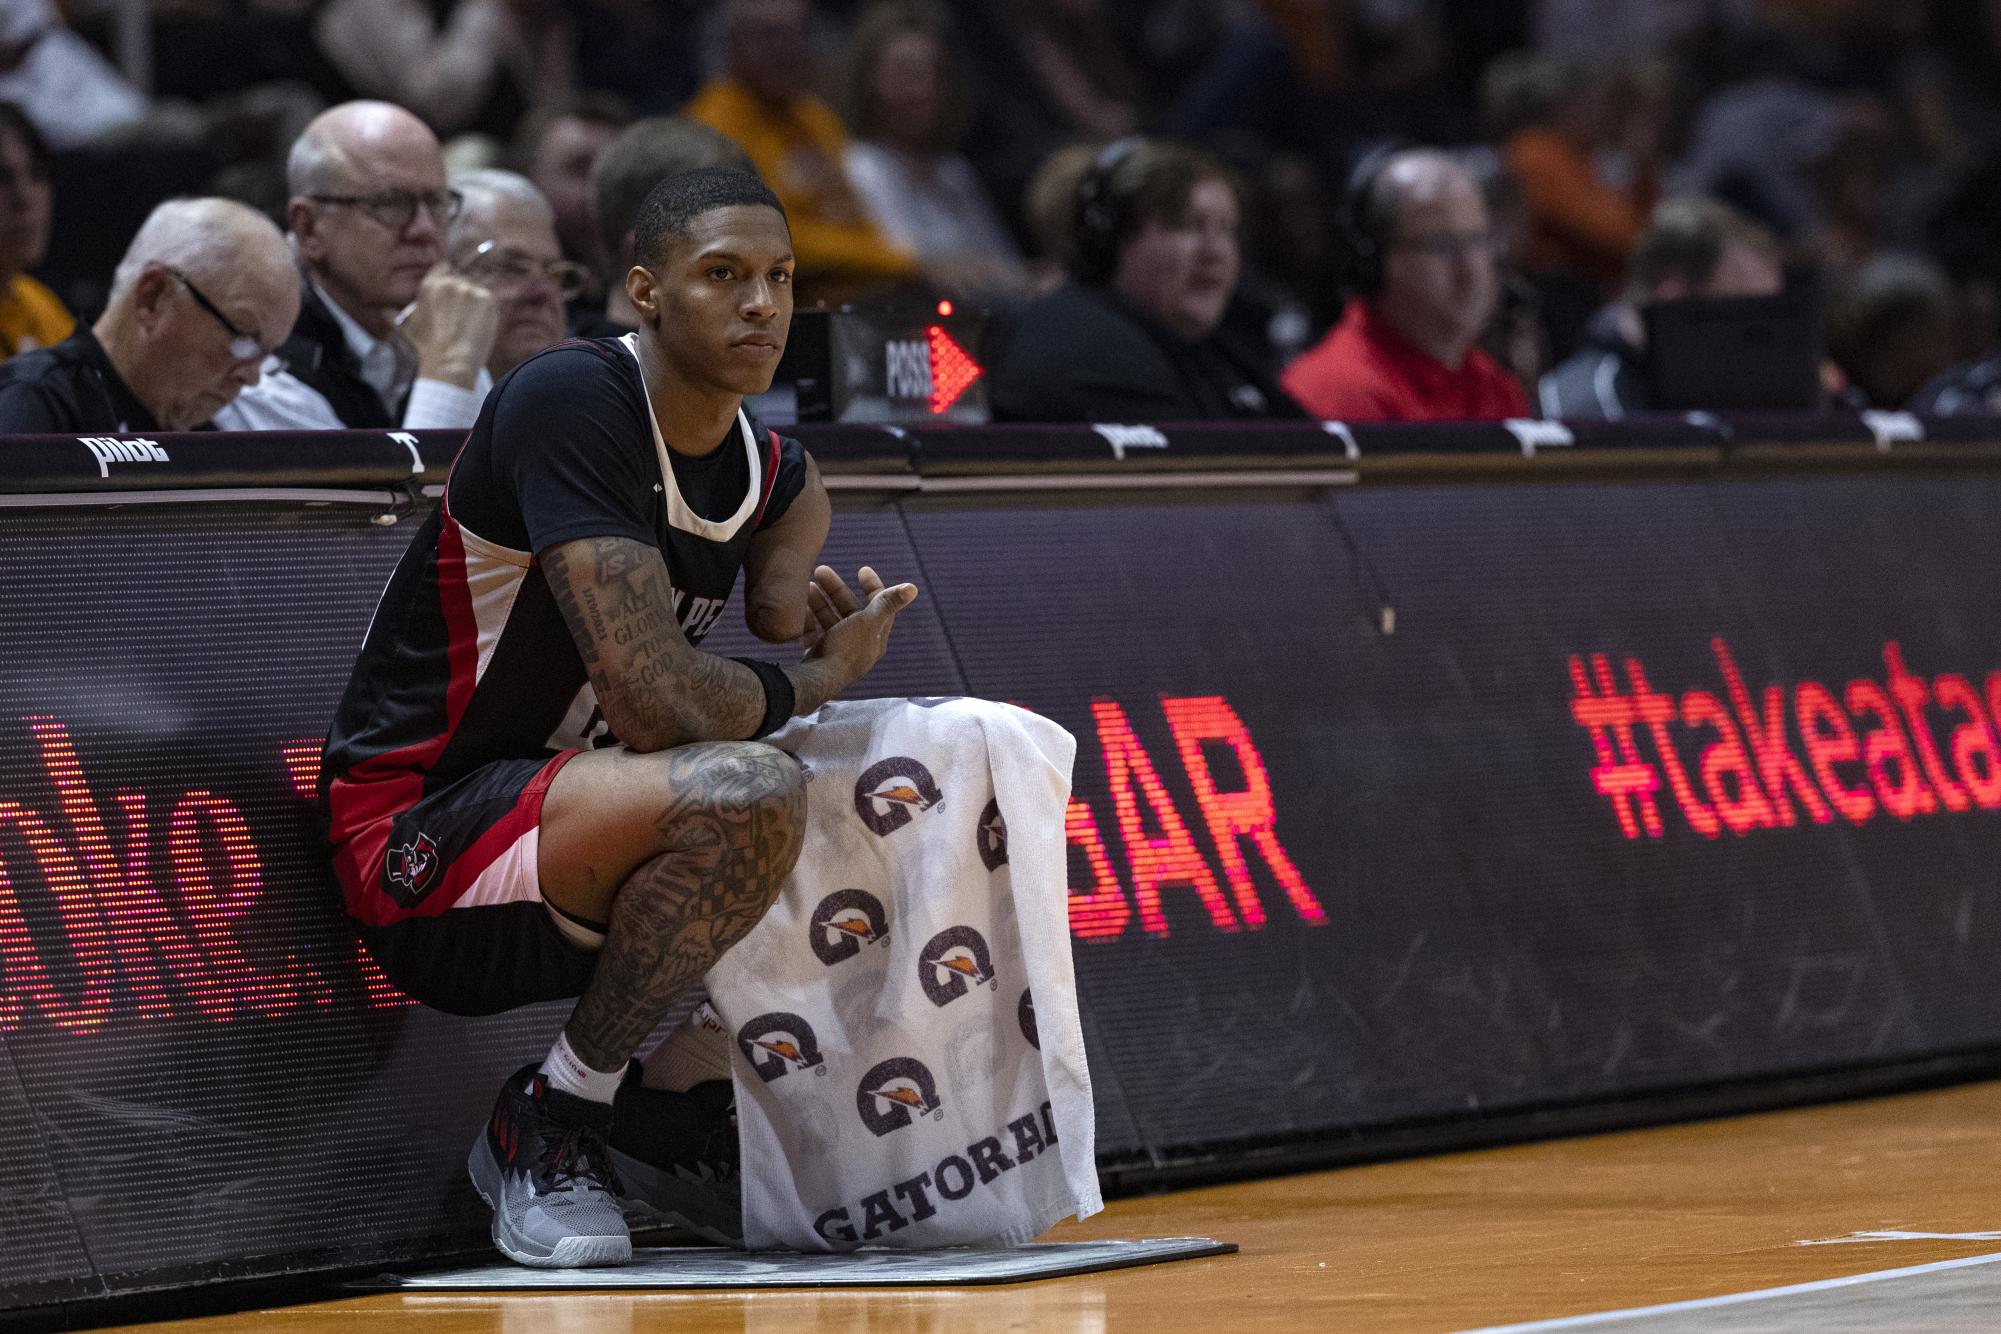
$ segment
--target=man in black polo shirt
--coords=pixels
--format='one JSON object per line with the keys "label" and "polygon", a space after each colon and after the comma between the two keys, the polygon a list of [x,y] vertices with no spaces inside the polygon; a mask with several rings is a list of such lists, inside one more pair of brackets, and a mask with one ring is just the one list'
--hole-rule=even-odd
{"label": "man in black polo shirt", "polygon": [[171,432],[203,427],[246,386],[258,382],[262,360],[290,329],[298,313],[297,274],[283,237],[263,215],[232,201],[209,198],[173,200],[158,206],[141,227],[116,271],[109,304],[97,322],[54,347],[32,351],[0,364],[0,434]]}

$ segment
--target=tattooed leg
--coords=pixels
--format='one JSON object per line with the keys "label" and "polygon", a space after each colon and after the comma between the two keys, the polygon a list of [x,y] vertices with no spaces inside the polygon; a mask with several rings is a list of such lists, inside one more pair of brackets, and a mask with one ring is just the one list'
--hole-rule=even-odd
{"label": "tattooed leg", "polygon": [[594,978],[565,1027],[572,1048],[592,1068],[606,1072],[621,1068],[679,998],[762,918],[799,855],[805,812],[804,782],[796,762],[782,751],[753,743],[708,743],[663,752],[669,799],[654,821],[661,851],[625,878],[612,902],[606,939]]}

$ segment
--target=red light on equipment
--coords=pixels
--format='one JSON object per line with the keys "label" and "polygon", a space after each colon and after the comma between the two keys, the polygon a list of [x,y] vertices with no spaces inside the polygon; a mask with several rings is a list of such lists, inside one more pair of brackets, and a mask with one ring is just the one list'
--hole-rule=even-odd
{"label": "red light on equipment", "polygon": [[[983,373],[983,369],[941,326],[933,325],[926,331],[929,345],[932,390],[929,409],[934,416],[944,414]],[[941,301],[941,307],[950,305]]]}
{"label": "red light on equipment", "polygon": [[942,318],[949,318],[954,312],[954,304],[949,300],[940,300],[937,305],[937,314]]}

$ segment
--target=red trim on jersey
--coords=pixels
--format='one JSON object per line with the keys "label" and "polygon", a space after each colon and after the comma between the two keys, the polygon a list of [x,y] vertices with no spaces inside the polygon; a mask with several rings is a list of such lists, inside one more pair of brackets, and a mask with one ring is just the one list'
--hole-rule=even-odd
{"label": "red trim on jersey", "polygon": [[[437,889],[428,894],[413,913],[403,913],[399,916],[433,916],[454,905],[486,869],[513,846],[526,833],[538,827],[546,793],[557,773],[581,751],[565,750],[549,761],[523,790],[515,805],[447,866],[445,877]],[[536,889],[539,896],[539,870]]]}
{"label": "red trim on jersey", "polygon": [[[514,805],[444,867],[444,879],[413,908],[405,908],[380,889],[388,842],[402,807],[391,811],[334,848],[334,866],[350,915],[365,925],[380,926],[415,918],[436,916],[454,907],[481,874],[540,822],[546,793],[557,773],[581,751],[566,750],[553,757],[523,789]],[[368,786],[390,788],[390,782]]]}
{"label": "red trim on jersey", "polygon": [[378,876],[393,816],[416,804],[423,796],[426,776],[450,741],[471,699],[477,679],[478,628],[467,579],[466,556],[460,527],[450,514],[448,500],[441,501],[442,517],[434,566],[440,609],[447,630],[447,676],[444,727],[433,736],[404,747],[365,758],[328,786],[328,805],[334,865],[348,899],[349,911],[362,920],[378,924],[383,906],[403,914],[369,879],[369,867]]}
{"label": "red trim on jersey", "polygon": [[763,473],[761,489],[762,493],[759,505],[751,525],[754,532],[759,526],[775,491],[775,485],[781,459],[781,439],[775,431],[767,429],[769,445],[769,454]]}

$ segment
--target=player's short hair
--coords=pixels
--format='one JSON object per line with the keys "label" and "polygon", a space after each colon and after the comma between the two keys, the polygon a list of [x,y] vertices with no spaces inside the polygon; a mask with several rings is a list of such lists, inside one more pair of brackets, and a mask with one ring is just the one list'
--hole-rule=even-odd
{"label": "player's short hair", "polygon": [[753,173],[717,168],[704,168],[676,174],[660,182],[649,192],[634,224],[634,262],[646,265],[658,263],[670,245],[687,238],[694,219],[715,209],[736,206],[768,206],[785,219],[784,206],[766,184]]}

